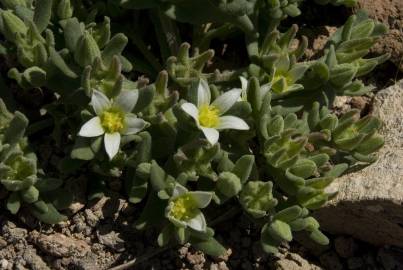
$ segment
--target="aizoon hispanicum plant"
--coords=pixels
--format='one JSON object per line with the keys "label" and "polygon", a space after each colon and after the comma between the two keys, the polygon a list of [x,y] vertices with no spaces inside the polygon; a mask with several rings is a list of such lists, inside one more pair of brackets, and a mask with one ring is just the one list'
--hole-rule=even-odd
{"label": "aizoon hispanicum plant", "polygon": [[[27,117],[20,112],[9,113],[4,102],[0,102],[0,197],[9,211],[14,214],[27,207],[42,222],[57,223],[67,218],[59,212],[68,207],[75,197],[63,190],[70,178],[82,174],[89,175],[88,194],[90,200],[107,192],[108,180],[115,179],[122,184],[117,189],[143,211],[134,226],[140,230],[156,226],[161,233],[156,237],[159,245],[188,242],[212,256],[224,254],[225,248],[215,240],[211,220],[232,208],[244,212],[261,228],[261,244],[266,252],[275,252],[282,241],[291,241],[294,231],[306,231],[311,239],[321,244],[328,244],[328,239],[319,229],[319,224],[310,214],[336,194],[326,192],[326,187],[343,173],[368,165],[376,160],[376,152],[384,143],[378,132],[380,121],[372,116],[361,117],[355,109],[339,117],[329,110],[336,95],[362,95],[372,90],[358,79],[387,59],[388,55],[365,59],[371,47],[387,29],[369,18],[362,12],[352,16],[329,40],[322,57],[307,62],[303,58],[308,43],[306,37],[299,37],[298,46],[294,46],[298,28],[295,24],[283,33],[278,26],[289,16],[299,16],[302,1],[258,0],[191,0],[185,1],[163,0],[79,1],[61,0],[0,0],[1,53],[9,68],[8,77],[18,84],[21,97],[30,89],[39,89],[52,97],[39,105],[43,115],[29,126]],[[214,50],[209,49],[212,39],[226,39],[229,35],[242,36],[245,42],[231,45],[235,50],[246,53],[245,59],[224,70],[214,69]],[[46,137],[59,152],[57,163],[49,166],[34,154],[41,142],[35,135],[31,141],[24,135],[26,128],[30,135],[48,130],[52,135]],[[321,4],[354,5],[355,1],[315,1]],[[9,91],[6,105],[15,103]],[[145,75],[136,80],[134,75]],[[191,36],[187,43],[182,40]]]}

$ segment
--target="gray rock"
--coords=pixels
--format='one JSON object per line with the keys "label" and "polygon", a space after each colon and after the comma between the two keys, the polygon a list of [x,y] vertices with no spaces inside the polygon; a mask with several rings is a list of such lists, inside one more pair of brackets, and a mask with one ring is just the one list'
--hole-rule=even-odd
{"label": "gray rock", "polygon": [[303,258],[299,255],[295,253],[287,253],[286,255],[274,263],[274,269],[277,270],[321,270],[322,268],[316,265],[312,264]]}
{"label": "gray rock", "polygon": [[36,231],[32,231],[30,234],[30,241],[32,242],[44,252],[50,255],[57,257],[71,257],[69,256],[81,257],[85,256],[90,250],[89,245],[85,241],[73,238],[71,238],[59,233],[56,233],[49,235],[42,234]]}
{"label": "gray rock", "polygon": [[98,239],[100,243],[117,252],[123,252],[125,249],[125,244],[124,240],[120,238],[120,234],[113,231],[111,226],[107,225],[104,225],[99,228],[96,233]]}
{"label": "gray rock", "polygon": [[42,258],[37,255],[34,249],[29,248],[25,250],[23,254],[23,258],[28,266],[29,264],[30,269],[35,270],[46,270],[50,269],[47,265],[42,259]]}
{"label": "gray rock", "polygon": [[5,241],[3,237],[0,236],[0,249],[2,249],[2,248],[7,246],[7,241]]}
{"label": "gray rock", "polygon": [[380,150],[378,161],[361,171],[343,176],[330,185],[329,191],[339,190],[337,197],[325,206],[314,213],[324,230],[337,234],[347,234],[376,245],[392,245],[403,247],[403,223],[403,117],[403,79],[395,85],[378,92],[374,100],[373,115],[379,116],[384,124],[381,132],[385,138],[385,146]]}

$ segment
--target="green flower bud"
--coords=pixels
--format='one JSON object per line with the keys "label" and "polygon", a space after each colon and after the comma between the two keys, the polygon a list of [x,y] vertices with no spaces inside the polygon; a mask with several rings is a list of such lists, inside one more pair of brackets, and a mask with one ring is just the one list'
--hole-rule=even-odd
{"label": "green flower bud", "polygon": [[219,176],[217,184],[217,189],[223,194],[228,197],[232,197],[237,195],[241,190],[242,189],[242,185],[240,180],[239,177],[234,174],[230,172],[224,172],[219,175]]}
{"label": "green flower bud", "polygon": [[272,182],[250,181],[244,187],[240,195],[240,202],[246,211],[254,217],[259,218],[265,216],[267,213],[269,211],[277,205],[277,201],[272,195],[272,186],[273,186]]}

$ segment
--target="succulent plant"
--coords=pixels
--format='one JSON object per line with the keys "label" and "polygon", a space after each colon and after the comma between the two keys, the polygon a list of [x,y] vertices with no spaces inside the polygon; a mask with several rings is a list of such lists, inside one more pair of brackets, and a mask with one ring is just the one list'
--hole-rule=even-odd
{"label": "succulent plant", "polygon": [[13,115],[8,111],[3,101],[0,99],[1,122],[0,131],[0,190],[3,190],[7,195],[6,207],[12,214],[16,214],[22,207],[28,207],[37,218],[47,223],[58,223],[66,218],[59,213],[46,195],[47,192],[53,192],[59,188],[63,182],[58,179],[47,179],[38,175],[37,158],[35,154],[29,151],[27,139],[24,135],[26,127],[28,126],[28,120],[23,114],[17,111]]}
{"label": "succulent plant", "polygon": [[[134,226],[139,230],[152,228],[157,232],[156,241],[160,246],[189,243],[210,255],[218,257],[225,252],[225,247],[214,238],[215,216],[225,217],[230,207],[241,210],[261,232],[262,249],[274,253],[282,242],[292,240],[294,232],[304,231],[318,244],[327,244],[328,240],[311,214],[335,195],[327,189],[334,179],[347,172],[360,169],[377,160],[376,152],[385,143],[378,132],[382,123],[373,116],[360,117],[360,112],[353,110],[339,116],[330,111],[336,95],[363,95],[372,89],[358,79],[388,59],[388,55],[365,59],[371,48],[387,29],[360,12],[352,16],[332,36],[326,46],[322,57],[308,61],[303,56],[309,42],[306,37],[297,37],[298,25],[283,28],[283,19],[300,15],[302,0],[218,0],[122,0],[118,1],[22,0],[0,0],[0,32],[2,36],[0,51],[9,70],[7,75],[19,85],[14,92],[4,86],[8,96],[27,96],[32,88],[46,97],[32,108],[35,114],[9,113],[4,102],[0,101],[0,198],[10,212],[15,214],[24,207],[43,222],[57,223],[66,218],[61,212],[69,206],[74,196],[65,190],[69,179],[79,174],[89,174],[89,199],[101,196],[111,188],[121,192],[142,211]],[[217,40],[228,40],[237,60],[230,63],[215,61],[222,56],[209,47]],[[44,139],[59,151],[48,167],[40,154],[36,156]],[[354,0],[319,1],[315,3],[351,6],[355,4]],[[26,128],[31,136],[29,141],[25,134]]]}

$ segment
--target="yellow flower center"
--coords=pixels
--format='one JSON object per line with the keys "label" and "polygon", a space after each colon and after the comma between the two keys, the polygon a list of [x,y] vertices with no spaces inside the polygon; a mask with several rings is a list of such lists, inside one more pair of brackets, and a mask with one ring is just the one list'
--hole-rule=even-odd
{"label": "yellow flower center", "polygon": [[184,195],[174,199],[171,203],[172,203],[172,207],[170,211],[170,214],[175,218],[179,220],[185,221],[190,219],[194,217],[194,212],[193,210],[197,208],[196,203],[193,198],[189,195]]}
{"label": "yellow flower center", "polygon": [[104,129],[106,133],[113,133],[122,131],[124,127],[124,115],[122,112],[109,110],[111,111],[104,111],[100,117],[101,119],[101,124]]}
{"label": "yellow flower center", "polygon": [[217,127],[219,123],[219,111],[216,107],[207,105],[202,105],[199,109],[199,117],[198,115],[199,122],[201,125],[201,126],[210,128],[215,127]]}
{"label": "yellow flower center", "polygon": [[[278,93],[284,92],[283,91],[283,90],[287,90],[288,86],[293,83],[292,78],[285,72],[276,72],[273,79],[273,85],[272,90]],[[281,89],[275,85],[274,84],[278,81],[282,79],[285,79],[285,85],[284,89]]]}

